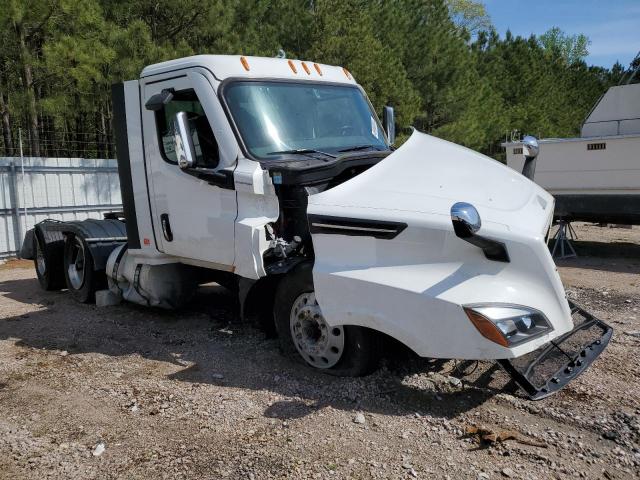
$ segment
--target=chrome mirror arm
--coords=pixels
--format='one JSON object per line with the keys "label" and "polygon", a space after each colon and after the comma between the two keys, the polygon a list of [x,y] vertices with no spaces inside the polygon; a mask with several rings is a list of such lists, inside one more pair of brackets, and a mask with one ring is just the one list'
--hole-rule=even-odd
{"label": "chrome mirror arm", "polygon": [[504,243],[481,236],[477,233],[481,227],[481,220],[479,214],[474,206],[465,202],[457,202],[451,208],[451,219],[456,236],[481,249],[488,260],[498,261],[507,263],[511,261]]}
{"label": "chrome mirror arm", "polygon": [[525,136],[522,141],[523,147],[524,164],[523,168],[522,173],[525,177],[533,181],[535,173],[536,165],[536,160],[539,153],[539,145],[538,141],[535,137],[531,136]]}

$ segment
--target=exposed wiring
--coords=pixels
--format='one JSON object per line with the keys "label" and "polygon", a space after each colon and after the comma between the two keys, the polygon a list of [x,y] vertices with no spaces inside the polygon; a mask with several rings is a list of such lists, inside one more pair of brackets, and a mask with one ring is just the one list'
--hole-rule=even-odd
{"label": "exposed wiring", "polygon": [[456,373],[462,378],[473,374],[477,370],[479,363],[476,359],[470,362],[472,363],[464,369],[461,369],[460,367],[462,363],[467,361],[454,360],[454,366],[445,374],[450,375]]}

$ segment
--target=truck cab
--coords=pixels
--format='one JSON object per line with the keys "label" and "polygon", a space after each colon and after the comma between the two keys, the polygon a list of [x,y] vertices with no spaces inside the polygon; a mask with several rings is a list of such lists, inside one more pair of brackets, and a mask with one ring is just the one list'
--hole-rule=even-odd
{"label": "truck cab", "polygon": [[[142,71],[140,78],[113,86],[114,123],[124,216],[95,221],[38,224],[25,241],[25,256],[34,259],[39,280],[44,288],[61,288],[60,276],[77,300],[128,301],[161,308],[178,308],[188,302],[199,284],[214,280],[237,291],[243,315],[249,307],[267,314],[275,326],[283,352],[319,370],[336,375],[360,375],[372,371],[381,355],[381,341],[392,337],[423,357],[497,360],[533,399],[547,396],[584,371],[606,346],[612,329],[568,301],[545,242],[553,217],[554,198],[522,175],[476,152],[416,131],[399,149],[394,148],[393,110],[386,106],[381,123],[362,88],[345,68],[291,59],[214,55],[202,55],[151,65]],[[590,332],[592,339],[573,346],[573,353],[561,349],[577,333]],[[523,373],[510,361],[533,355]],[[547,360],[558,363],[540,378],[538,367]]]}
{"label": "truck cab", "polygon": [[[117,125],[118,158],[127,157],[132,180],[123,177],[123,190],[126,218],[138,220],[136,227],[127,221],[129,253],[158,261],[177,259],[182,262],[236,273],[242,277],[256,280],[267,275],[264,255],[270,243],[279,242],[280,249],[300,235],[294,225],[307,219],[296,216],[296,202],[303,188],[323,188],[373,165],[391,152],[384,130],[365,94],[346,69],[308,62],[251,57],[205,55],[148,66],[139,79],[114,86],[114,108],[126,111]],[[174,118],[182,111],[195,157],[180,165],[174,146]],[[279,220],[272,232],[264,227]]]}

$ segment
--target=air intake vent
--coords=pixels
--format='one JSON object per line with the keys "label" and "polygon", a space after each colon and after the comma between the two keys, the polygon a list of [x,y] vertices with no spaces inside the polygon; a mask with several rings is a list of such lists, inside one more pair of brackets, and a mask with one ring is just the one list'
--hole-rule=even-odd
{"label": "air intake vent", "polygon": [[515,147],[517,148],[513,148],[513,154],[522,154],[523,152],[523,148],[521,147]]}
{"label": "air intake vent", "polygon": [[588,151],[595,150],[605,150],[606,148],[606,143],[604,142],[600,143],[595,143],[587,144],[587,149]]}

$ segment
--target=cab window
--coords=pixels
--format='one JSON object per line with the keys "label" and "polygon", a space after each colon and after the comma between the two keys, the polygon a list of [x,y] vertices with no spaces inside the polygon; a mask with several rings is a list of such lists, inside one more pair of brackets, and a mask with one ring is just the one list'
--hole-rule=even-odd
{"label": "cab window", "polygon": [[177,158],[174,150],[173,135],[173,118],[177,113],[182,111],[187,113],[196,156],[196,166],[210,168],[215,168],[219,162],[219,152],[217,143],[209,122],[205,114],[201,104],[193,90],[175,92],[172,100],[156,113],[156,118],[161,152],[164,160],[170,163],[177,164]]}
{"label": "cab window", "polygon": [[277,159],[278,153],[290,150],[313,149],[337,155],[348,149],[369,147],[373,150],[390,150],[382,128],[363,92],[355,85],[306,82],[260,81],[249,80],[232,82],[223,88],[223,96],[245,145],[251,157],[262,160]]}

